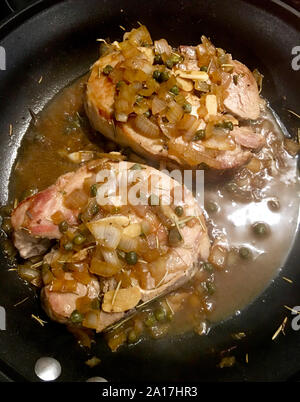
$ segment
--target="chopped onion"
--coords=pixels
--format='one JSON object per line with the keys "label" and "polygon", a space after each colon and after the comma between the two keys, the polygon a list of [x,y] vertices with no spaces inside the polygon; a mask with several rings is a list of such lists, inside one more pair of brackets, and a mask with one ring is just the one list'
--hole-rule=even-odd
{"label": "chopped onion", "polygon": [[85,192],[84,190],[76,189],[69,194],[64,198],[64,205],[68,208],[74,210],[82,208],[86,204],[88,200],[88,196]]}
{"label": "chopped onion", "polygon": [[99,222],[107,224],[112,224],[116,226],[121,226],[125,227],[125,226],[129,225],[130,221],[128,217],[124,215],[113,215],[101,219],[96,222]]}
{"label": "chopped onion", "polygon": [[137,131],[141,134],[146,136],[150,138],[159,138],[160,134],[160,130],[158,126],[146,117],[143,115],[138,115],[133,121],[134,126]]}
{"label": "chopped onion", "polygon": [[101,260],[97,257],[93,257],[91,261],[91,266],[90,264],[89,270],[90,272],[100,276],[106,277],[110,277],[118,273],[121,269],[121,263],[119,266],[113,265],[107,262]]}
{"label": "chopped onion", "polygon": [[183,110],[181,106],[177,103],[175,101],[171,101],[168,106],[167,113],[166,111],[166,116],[170,123],[175,123],[179,121],[182,118],[183,114]]}
{"label": "chopped onion", "polygon": [[228,252],[225,248],[219,245],[214,245],[211,250],[209,258],[209,262],[213,264],[216,268],[220,268],[221,269],[225,268],[227,260],[227,256]]}
{"label": "chopped onion", "polygon": [[25,266],[19,266],[18,269],[18,273],[21,278],[29,282],[31,282],[36,279],[41,277],[41,272],[28,266],[24,265]]}
{"label": "chopped onion", "polygon": [[123,230],[123,234],[126,236],[132,237],[133,238],[138,236],[142,233],[141,224],[139,223],[133,223],[128,226]]}
{"label": "chopped onion", "polygon": [[165,53],[168,56],[170,56],[172,51],[171,47],[165,39],[161,39],[159,40],[154,42],[154,45],[156,53],[161,54],[161,55]]}
{"label": "chopped onion", "polygon": [[156,96],[155,96],[152,101],[152,114],[154,115],[158,113],[161,113],[167,106],[165,101],[161,99]]}
{"label": "chopped onion", "polygon": [[111,224],[107,224],[100,221],[90,222],[86,224],[91,233],[93,234],[97,241],[98,241],[104,246],[111,249],[116,249],[119,243],[121,237],[121,233],[120,229],[116,227]]}
{"label": "chopped onion", "polygon": [[92,329],[97,329],[100,321],[100,312],[98,311],[92,310],[87,312],[83,321],[82,324],[84,327]]}
{"label": "chopped onion", "polygon": [[119,249],[126,252],[135,251],[137,250],[138,246],[138,239],[137,237],[135,238],[127,236],[123,234],[122,235],[118,246],[118,250]]}
{"label": "chopped onion", "polygon": [[121,267],[121,263],[118,257],[116,250],[110,250],[103,248],[101,248],[101,250],[103,257],[105,261],[106,262],[112,265],[117,267]]}

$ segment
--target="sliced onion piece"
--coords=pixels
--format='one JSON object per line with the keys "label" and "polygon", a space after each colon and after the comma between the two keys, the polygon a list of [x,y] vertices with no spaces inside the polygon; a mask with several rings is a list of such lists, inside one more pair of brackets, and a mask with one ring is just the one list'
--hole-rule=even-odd
{"label": "sliced onion piece", "polygon": [[118,246],[118,250],[119,249],[126,252],[135,251],[138,249],[138,239],[137,237],[135,238],[127,236],[123,234],[122,235]]}
{"label": "sliced onion piece", "polygon": [[141,298],[141,293],[139,287],[131,287],[117,290],[112,290],[105,293],[102,305],[102,310],[109,313],[114,312],[123,312],[129,310],[133,308],[137,305]]}
{"label": "sliced onion piece", "polygon": [[133,120],[133,124],[136,130],[141,134],[147,137],[152,138],[159,138],[160,136],[160,130],[158,126],[146,117],[143,115],[139,115]]}
{"label": "sliced onion piece", "polygon": [[135,223],[131,224],[123,229],[123,234],[126,236],[132,237],[133,238],[138,236],[141,235],[142,232],[141,225],[140,223]]}
{"label": "sliced onion piece", "polygon": [[94,274],[105,277],[110,277],[118,273],[121,269],[121,263],[120,266],[113,265],[107,262],[101,260],[97,257],[96,256],[92,258],[90,268],[89,266],[89,271]]}
{"label": "sliced onion piece", "polygon": [[111,224],[107,224],[100,221],[90,222],[86,224],[91,233],[92,233],[98,242],[105,247],[112,249],[116,249],[119,243],[121,237],[121,233],[120,229],[116,227]]}
{"label": "sliced onion piece", "polygon": [[82,324],[84,327],[92,329],[97,329],[99,325],[100,319],[100,311],[99,311],[92,310],[87,312],[83,321]]}
{"label": "sliced onion piece", "polygon": [[181,106],[177,103],[175,101],[171,101],[170,103],[169,101],[168,108],[166,114],[166,116],[170,123],[175,123],[179,121],[182,118],[183,114],[183,110]]}
{"label": "sliced onion piece", "polygon": [[172,52],[172,51],[171,47],[165,39],[161,39],[159,40],[154,42],[154,45],[156,53],[161,54],[161,55],[165,53],[168,56],[170,56]]}
{"label": "sliced onion piece", "polygon": [[119,268],[121,268],[121,263],[118,257],[116,250],[111,250],[103,248],[101,250],[104,260],[108,263]]}
{"label": "sliced onion piece", "polygon": [[152,114],[155,115],[155,114],[160,113],[166,109],[167,105],[165,101],[156,96],[155,96],[152,101]]}

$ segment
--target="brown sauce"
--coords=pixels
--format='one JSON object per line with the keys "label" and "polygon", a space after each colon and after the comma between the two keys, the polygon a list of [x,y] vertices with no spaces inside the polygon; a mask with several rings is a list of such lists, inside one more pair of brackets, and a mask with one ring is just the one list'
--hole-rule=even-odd
{"label": "brown sauce", "polygon": [[[222,320],[238,312],[256,297],[278,273],[287,256],[297,228],[299,205],[299,184],[297,176],[296,160],[288,155],[283,146],[283,136],[271,113],[267,111],[256,124],[268,137],[268,146],[257,155],[265,169],[255,174],[245,167],[229,179],[212,183],[205,183],[205,205],[210,205],[207,217],[212,239],[221,239],[229,249],[226,266],[222,269],[214,269],[213,273],[201,272],[192,283],[166,297],[162,302],[156,302],[123,326],[122,330],[136,326],[163,303],[172,314],[178,309],[171,322],[160,326],[149,333],[154,337],[159,337],[168,332],[181,333],[196,327],[196,332],[203,334],[207,332],[206,320],[213,322]],[[109,152],[119,148],[91,129],[85,117],[83,107],[83,98],[86,76],[60,92],[31,124],[24,138],[18,154],[10,185],[10,201],[20,200],[31,192],[39,191],[54,183],[57,177],[79,166],[68,159],[67,155],[78,150],[91,150]],[[254,234],[252,226],[255,222],[265,222],[269,228],[269,233],[265,236],[260,237]],[[240,247],[247,247],[250,256],[241,256]],[[203,283],[212,285],[203,295]],[[110,339],[120,337],[122,332],[118,330]],[[118,340],[114,343],[118,346]]]}

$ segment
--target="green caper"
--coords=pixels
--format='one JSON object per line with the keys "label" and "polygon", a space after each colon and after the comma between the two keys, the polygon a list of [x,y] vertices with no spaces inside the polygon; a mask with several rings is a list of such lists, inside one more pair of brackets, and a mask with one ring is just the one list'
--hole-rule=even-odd
{"label": "green caper", "polygon": [[167,81],[170,77],[168,72],[166,71],[162,71],[160,74],[159,82],[163,82]]}
{"label": "green caper", "polygon": [[148,200],[149,205],[152,206],[158,206],[160,204],[160,200],[158,196],[155,194],[151,194]]}
{"label": "green caper", "polygon": [[83,316],[78,310],[74,310],[71,314],[70,319],[72,322],[73,323],[81,323],[83,320]]}
{"label": "green caper", "polygon": [[73,244],[70,242],[68,242],[64,244],[64,249],[67,251],[71,251],[73,248]]}
{"label": "green caper", "polygon": [[162,58],[160,54],[156,54],[154,57],[154,63],[152,64],[163,64],[163,62]]}
{"label": "green caper", "polygon": [[274,199],[275,200],[269,200],[267,204],[270,210],[274,211],[278,211],[280,208],[280,202],[278,200]]}
{"label": "green caper", "polygon": [[161,72],[159,70],[155,70],[152,75],[152,76],[155,80],[159,82],[160,80]]}
{"label": "green caper", "polygon": [[233,81],[236,86],[238,83],[238,75],[234,74],[233,77]]}
{"label": "green caper", "polygon": [[183,207],[181,206],[176,206],[175,210],[175,214],[179,217],[181,217],[183,215],[184,211]]}
{"label": "green caper", "polygon": [[157,322],[155,317],[153,313],[149,313],[147,317],[144,322],[147,327],[149,327],[149,328],[154,326]]}
{"label": "green caper", "polygon": [[182,237],[177,227],[172,227],[169,232],[168,239],[169,244],[172,246],[176,246],[182,241]]}
{"label": "green caper", "polygon": [[138,104],[143,101],[144,97],[140,95],[138,95],[137,94],[135,103]]}
{"label": "green caper", "polygon": [[209,213],[214,213],[218,211],[218,205],[217,203],[213,201],[209,201],[206,205],[206,209],[208,212]]}
{"label": "green caper", "polygon": [[229,130],[232,131],[233,129],[233,123],[230,121],[225,121],[223,125],[224,128]]}
{"label": "green caper", "polygon": [[61,233],[65,233],[68,230],[69,226],[67,222],[65,221],[61,221],[63,222],[60,222],[59,226],[59,230]]}
{"label": "green caper", "polygon": [[200,72],[201,71],[207,72],[208,68],[207,66],[201,66],[200,68]]}
{"label": "green caper", "polygon": [[85,236],[84,236],[81,234],[77,234],[73,239],[73,243],[77,245],[80,245],[84,243],[86,239]]}
{"label": "green caper", "polygon": [[185,114],[186,113],[191,113],[192,109],[192,105],[190,103],[186,102],[185,102],[182,107]]}
{"label": "green caper", "polygon": [[113,70],[113,67],[110,65],[106,65],[103,70],[103,72],[105,75],[109,75]]}
{"label": "green caper", "polygon": [[148,118],[151,117],[152,112],[151,111],[149,108],[144,114],[144,116]]}
{"label": "green caper", "polygon": [[258,222],[252,225],[252,229],[255,235],[262,237],[267,235],[268,231],[268,228],[266,224],[262,222]]}
{"label": "green caper", "polygon": [[206,287],[207,291],[210,295],[214,294],[215,290],[215,287],[213,283],[209,281],[206,282]]}
{"label": "green caper", "polygon": [[205,137],[206,133],[204,129],[199,129],[201,130],[197,130],[192,140],[192,141],[196,141],[203,140]]}
{"label": "green caper", "polygon": [[202,266],[205,271],[209,272],[213,272],[214,271],[214,267],[211,263],[207,262],[204,262]]}
{"label": "green caper", "polygon": [[97,193],[97,185],[96,183],[92,185],[91,185],[90,189],[90,193],[91,197],[96,197]]}
{"label": "green caper", "polygon": [[133,343],[137,342],[138,338],[138,336],[135,330],[133,329],[132,329],[128,332],[127,339],[129,343]]}
{"label": "green caper", "polygon": [[238,189],[238,185],[234,182],[228,182],[230,183],[226,183],[225,188],[227,192],[232,193],[236,192]]}
{"label": "green caper", "polygon": [[176,53],[172,53],[170,57],[169,56],[165,63],[168,68],[172,69],[174,65],[175,65],[184,59],[182,57],[181,55]]}
{"label": "green caper", "polygon": [[137,253],[135,251],[131,251],[127,253],[126,254],[125,259],[127,263],[127,264],[131,265],[135,265],[137,263],[138,259]]}
{"label": "green caper", "polygon": [[171,88],[170,89],[169,91],[173,94],[176,95],[180,94],[179,93],[179,89],[177,85],[175,85]]}
{"label": "green caper", "polygon": [[155,317],[157,321],[161,321],[165,320],[166,316],[166,313],[164,309],[162,308],[160,308],[156,310],[154,314],[155,314]]}
{"label": "green caper", "polygon": [[240,257],[244,259],[248,259],[251,258],[251,250],[246,247],[245,248],[244,246],[239,249],[239,253]]}

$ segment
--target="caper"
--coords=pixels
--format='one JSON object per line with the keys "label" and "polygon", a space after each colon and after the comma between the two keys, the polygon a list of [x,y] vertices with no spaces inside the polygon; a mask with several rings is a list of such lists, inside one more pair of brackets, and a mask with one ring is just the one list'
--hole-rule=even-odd
{"label": "caper", "polygon": [[163,62],[162,58],[160,54],[156,54],[154,57],[154,63],[152,64],[163,64]]}
{"label": "caper", "polygon": [[154,206],[158,206],[160,204],[160,200],[158,196],[155,194],[151,194],[148,200],[149,205]]}
{"label": "caper", "polygon": [[270,210],[274,211],[278,211],[280,208],[280,202],[278,200],[274,199],[275,200],[269,200],[267,204]]}
{"label": "caper", "polygon": [[153,313],[149,313],[147,317],[144,322],[146,326],[150,328],[151,327],[153,327],[156,323],[157,322],[155,317]]}
{"label": "caper", "polygon": [[155,317],[157,321],[161,321],[165,320],[166,316],[166,313],[164,309],[162,308],[160,308],[156,310],[154,314],[155,314]]}
{"label": "caper", "polygon": [[73,248],[73,244],[70,242],[68,242],[64,244],[64,249],[67,251],[71,251]]}
{"label": "caper", "polygon": [[215,288],[214,284],[209,281],[206,282],[206,287],[207,291],[210,295],[214,294],[215,290]]}
{"label": "caper", "polygon": [[113,70],[113,67],[110,65],[106,65],[103,70],[103,72],[105,75],[109,75]]}
{"label": "caper", "polygon": [[201,71],[207,72],[208,68],[207,66],[201,66],[200,68],[200,72]]}
{"label": "caper", "polygon": [[63,222],[60,222],[59,226],[59,230],[61,233],[65,233],[68,230],[69,226],[67,222],[65,221],[61,221]]}
{"label": "caper", "polygon": [[245,259],[249,259],[251,256],[251,250],[246,247],[241,247],[239,250],[239,254],[241,258]]}
{"label": "caper", "polygon": [[218,205],[217,203],[213,201],[209,201],[206,206],[206,211],[207,209],[208,213],[214,213],[218,211]]}
{"label": "caper", "polygon": [[232,131],[233,129],[233,123],[230,121],[225,121],[223,124],[223,126],[224,128],[229,130]]}
{"label": "caper", "polygon": [[71,314],[70,319],[72,322],[73,323],[81,323],[83,320],[83,316],[78,310],[74,310]]}
{"label": "caper", "polygon": [[81,234],[77,234],[73,239],[73,243],[77,245],[80,245],[84,243],[86,239],[85,236],[84,236]]}
{"label": "caper", "polygon": [[197,130],[192,140],[192,141],[196,141],[203,140],[205,137],[206,133],[204,129],[199,129],[201,130]]}
{"label": "caper", "polygon": [[169,78],[169,73],[167,71],[163,71],[160,73],[160,77],[159,81],[162,82],[164,82],[168,80]]}
{"label": "caper", "polygon": [[229,193],[233,193],[237,191],[238,187],[238,185],[234,182],[228,182],[230,183],[226,183],[225,187],[226,191],[231,192]]}
{"label": "caper", "polygon": [[135,251],[131,251],[127,253],[126,254],[125,259],[127,263],[127,264],[131,265],[135,265],[137,263],[138,259],[137,253]]}
{"label": "caper", "polygon": [[160,80],[161,72],[159,70],[155,70],[152,75],[152,76],[155,80],[159,82]]}
{"label": "caper", "polygon": [[179,93],[179,89],[177,85],[174,85],[169,91],[175,95],[178,95]]}
{"label": "caper", "polygon": [[138,337],[136,331],[133,329],[132,329],[128,332],[127,339],[129,343],[135,343],[138,339]]}
{"label": "caper", "polygon": [[144,97],[140,95],[138,95],[137,94],[135,103],[138,104],[143,101]]}
{"label": "caper", "polygon": [[181,206],[176,206],[175,210],[175,214],[179,217],[181,217],[183,215],[184,211],[183,207]]}
{"label": "caper", "polygon": [[253,223],[252,227],[254,234],[258,236],[262,237],[266,235],[267,235],[268,231],[267,225],[265,223],[261,222],[258,222],[254,224]]}
{"label": "caper", "polygon": [[238,83],[238,75],[234,74],[233,77],[233,81],[236,86]]}
{"label": "caper", "polygon": [[172,53],[170,57],[167,59],[165,63],[168,68],[172,69],[174,65],[178,63],[183,60],[182,56],[181,55],[176,53]]}
{"label": "caper", "polygon": [[144,116],[148,118],[151,117],[152,112],[151,111],[149,108],[144,114]]}
{"label": "caper", "polygon": [[211,263],[207,262],[204,262],[202,266],[204,270],[206,270],[208,272],[212,272],[214,271],[214,267]]}
{"label": "caper", "polygon": [[91,197],[96,197],[97,193],[97,185],[96,183],[92,185],[91,185],[90,189],[90,193]]}
{"label": "caper", "polygon": [[185,114],[186,113],[191,113],[192,109],[192,105],[190,103],[186,102],[185,102],[182,107]]}

